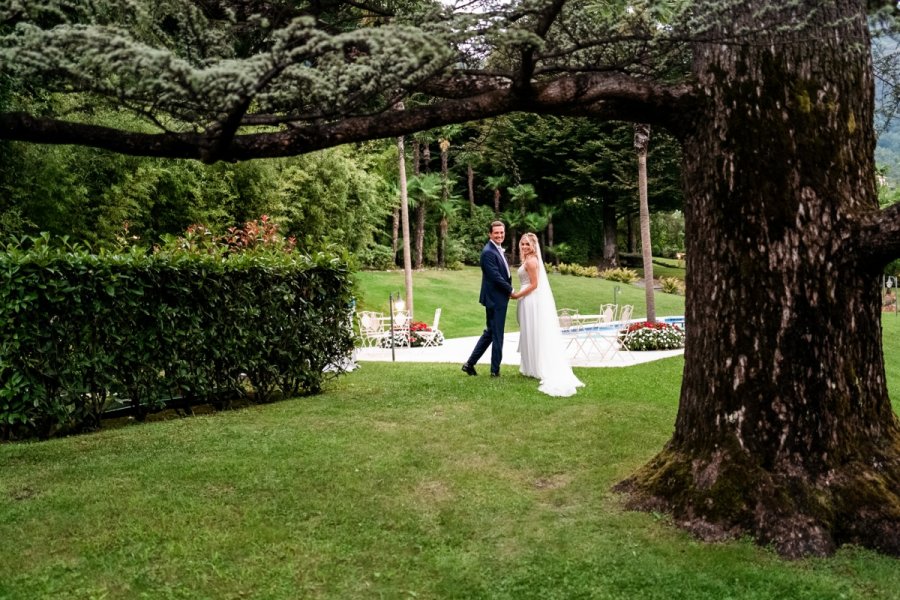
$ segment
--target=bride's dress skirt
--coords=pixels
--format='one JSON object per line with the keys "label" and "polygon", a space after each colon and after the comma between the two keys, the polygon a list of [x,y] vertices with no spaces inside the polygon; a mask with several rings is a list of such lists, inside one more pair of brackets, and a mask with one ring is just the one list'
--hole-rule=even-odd
{"label": "bride's dress skirt", "polygon": [[[547,395],[562,397],[574,395],[578,387],[585,385],[574,374],[571,368],[557,320],[555,305],[551,294],[541,294],[539,289],[517,301],[517,316],[520,329],[519,347],[520,357],[520,372],[527,376],[536,378],[540,380],[539,390]],[[529,284],[527,273],[520,267],[519,274],[523,286]]]}

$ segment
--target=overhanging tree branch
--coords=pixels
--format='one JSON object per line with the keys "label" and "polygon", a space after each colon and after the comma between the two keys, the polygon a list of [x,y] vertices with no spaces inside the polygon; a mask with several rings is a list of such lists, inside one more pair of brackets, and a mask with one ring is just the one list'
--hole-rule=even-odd
{"label": "overhanging tree branch", "polygon": [[613,119],[639,118],[649,123],[670,122],[692,95],[689,86],[664,86],[614,74],[580,74],[534,85],[533,93],[524,98],[510,89],[500,89],[459,99],[452,99],[429,105],[363,116],[347,117],[334,122],[303,124],[284,131],[236,135],[225,142],[215,130],[204,133],[173,133],[151,134],[32,116],[24,113],[0,114],[0,138],[50,144],[82,144],[132,155],[201,159],[205,162],[228,161],[289,156],[347,143],[400,136],[439,126],[484,118],[519,110],[527,110],[539,113],[591,116]]}
{"label": "overhanging tree branch", "polygon": [[113,151],[128,155],[200,159],[203,146],[208,138],[202,134],[192,133],[172,133],[154,134],[126,131],[110,127],[65,121],[49,118],[37,117],[21,112],[0,114],[0,138],[18,141],[49,144],[79,144]]}

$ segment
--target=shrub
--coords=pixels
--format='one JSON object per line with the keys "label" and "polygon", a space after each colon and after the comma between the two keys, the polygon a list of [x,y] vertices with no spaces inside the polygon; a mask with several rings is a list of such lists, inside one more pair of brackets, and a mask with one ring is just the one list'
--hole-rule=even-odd
{"label": "shrub", "polygon": [[639,351],[675,349],[684,347],[684,331],[678,326],[660,322],[642,322],[634,323],[619,331],[619,341],[630,350]]}
{"label": "shrub", "polygon": [[465,265],[465,261],[470,257],[470,249],[459,242],[458,240],[448,239],[446,241],[445,264],[445,268],[453,270],[461,270]]}
{"label": "shrub", "polygon": [[361,266],[366,269],[373,270],[388,270],[394,267],[394,258],[392,250],[389,246],[376,244],[365,249],[359,253],[359,258]]}
{"label": "shrub", "polygon": [[661,289],[664,293],[684,295],[684,283],[679,279],[675,277],[661,277],[660,280]]}
{"label": "shrub", "polygon": [[598,269],[594,266],[586,267],[576,264],[572,264],[560,263],[557,269],[560,274],[567,274],[585,277],[598,277],[599,275]]}
{"label": "shrub", "polygon": [[599,273],[599,277],[612,281],[615,281],[625,283],[631,283],[635,281],[639,278],[637,272],[628,268],[616,268],[612,269],[607,269]]}
{"label": "shrub", "polygon": [[544,259],[559,262],[572,262],[574,254],[571,246],[563,241],[552,246],[548,246],[544,248]]}
{"label": "shrub", "polygon": [[251,241],[241,235],[213,243],[205,233],[194,231],[203,241],[193,245],[175,237],[155,255],[135,247],[124,253],[94,254],[83,248],[55,244],[46,236],[7,247],[0,261],[0,438],[47,437],[96,427],[108,402],[128,403],[139,418],[176,397],[186,405],[235,397],[248,381],[260,401],[278,394],[313,393],[352,350],[352,332],[348,326],[350,284],[346,256],[321,253],[309,256],[287,251],[281,239]]}

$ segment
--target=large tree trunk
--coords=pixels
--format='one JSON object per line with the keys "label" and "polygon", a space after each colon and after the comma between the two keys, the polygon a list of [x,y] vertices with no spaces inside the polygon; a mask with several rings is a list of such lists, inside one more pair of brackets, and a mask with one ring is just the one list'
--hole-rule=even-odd
{"label": "large tree trunk", "polygon": [[[685,370],[675,433],[665,449],[619,489],[631,492],[633,506],[670,510],[678,523],[707,538],[748,533],[787,556],[828,554],[841,543],[856,543],[900,555],[900,427],[887,395],[882,351],[878,289],[883,258],[872,259],[866,246],[865,223],[878,207],[874,179],[873,91],[866,24],[857,2],[818,3],[810,0],[797,9],[818,23],[809,30],[778,32],[779,37],[750,44],[707,44],[696,49],[694,73],[708,95],[682,130],[686,200],[687,273]],[[731,23],[757,28],[754,3],[734,3]]]}

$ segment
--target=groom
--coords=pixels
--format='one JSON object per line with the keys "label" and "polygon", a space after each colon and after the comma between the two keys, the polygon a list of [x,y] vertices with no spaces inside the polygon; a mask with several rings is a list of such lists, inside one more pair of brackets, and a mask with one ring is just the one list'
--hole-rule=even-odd
{"label": "groom", "polygon": [[486,307],[486,327],[469,358],[462,366],[462,371],[472,376],[477,375],[474,366],[490,345],[493,345],[491,356],[491,377],[499,377],[506,316],[509,299],[513,291],[509,267],[501,245],[505,238],[505,225],[499,221],[493,221],[490,227],[490,239],[481,252],[480,263],[483,277],[479,302]]}

